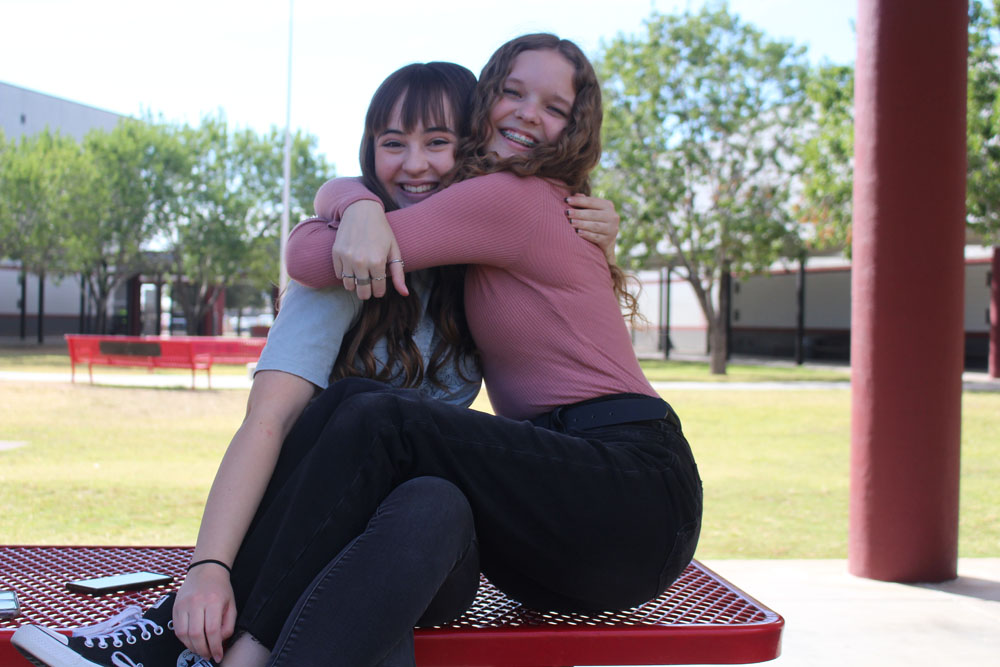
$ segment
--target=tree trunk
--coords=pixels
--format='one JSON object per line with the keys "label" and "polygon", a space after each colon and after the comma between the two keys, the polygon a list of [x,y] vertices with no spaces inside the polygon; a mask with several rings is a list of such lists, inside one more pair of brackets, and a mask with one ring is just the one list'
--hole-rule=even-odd
{"label": "tree trunk", "polygon": [[87,290],[86,279],[82,272],[79,277],[80,281],[79,313],[78,332],[85,335],[87,333],[86,316],[87,301],[86,303]]}
{"label": "tree trunk", "polygon": [[107,307],[109,295],[100,290],[95,297],[96,310],[95,315],[95,330],[105,336],[108,332],[108,326]]}
{"label": "tree trunk", "polygon": [[713,375],[725,375],[729,351],[729,338],[731,302],[731,277],[727,265],[723,268],[719,283],[719,306],[714,315],[714,319],[710,321],[710,370]]}
{"label": "tree trunk", "polygon": [[27,333],[27,307],[26,303],[27,293],[26,287],[27,281],[27,273],[22,266],[19,277],[20,297],[18,302],[19,310],[19,326],[20,340],[25,341]]}
{"label": "tree trunk", "polygon": [[45,270],[38,272],[39,287],[38,288],[38,296],[37,341],[40,346],[44,343],[44,298],[45,276]]}
{"label": "tree trunk", "polygon": [[710,324],[709,338],[710,340],[710,372],[715,375],[725,375],[727,363],[726,354],[727,341],[725,321],[720,312],[715,321]]}
{"label": "tree trunk", "polygon": [[802,365],[804,362],[805,350],[804,351],[805,327],[805,290],[806,274],[805,270],[806,262],[806,255],[804,254],[799,257],[799,264],[796,281],[796,328],[794,352],[796,365]]}
{"label": "tree trunk", "polygon": [[1000,246],[994,246],[991,268],[989,320],[990,337],[988,359],[988,372],[990,377],[995,379],[1000,378]]}

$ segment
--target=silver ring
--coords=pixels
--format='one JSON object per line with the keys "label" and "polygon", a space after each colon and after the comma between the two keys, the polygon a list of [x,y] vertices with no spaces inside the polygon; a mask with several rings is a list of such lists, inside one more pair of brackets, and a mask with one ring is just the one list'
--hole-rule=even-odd
{"label": "silver ring", "polygon": [[353,274],[343,274],[343,279],[355,279],[355,275]]}
{"label": "silver ring", "polygon": [[382,276],[375,276],[371,278],[374,281],[380,281],[385,280],[385,276],[384,275]]}
{"label": "silver ring", "polygon": [[372,279],[368,278],[356,278],[356,284],[359,286],[365,286],[370,285]]}
{"label": "silver ring", "polygon": [[390,265],[394,263],[399,263],[403,266],[405,266],[404,260],[402,259],[392,259],[394,260],[389,260],[386,265]]}

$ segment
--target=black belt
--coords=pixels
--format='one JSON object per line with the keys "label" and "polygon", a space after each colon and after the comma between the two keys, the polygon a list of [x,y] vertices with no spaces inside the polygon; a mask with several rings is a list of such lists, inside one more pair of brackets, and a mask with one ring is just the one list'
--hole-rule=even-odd
{"label": "black belt", "polygon": [[657,420],[665,420],[680,429],[680,420],[667,402],[659,398],[635,394],[618,394],[559,407],[530,421],[537,426],[554,430],[583,429],[642,421]]}

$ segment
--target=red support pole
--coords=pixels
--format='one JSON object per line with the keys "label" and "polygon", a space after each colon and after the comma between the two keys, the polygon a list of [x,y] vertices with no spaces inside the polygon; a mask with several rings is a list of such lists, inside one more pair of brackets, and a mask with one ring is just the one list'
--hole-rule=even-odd
{"label": "red support pole", "polygon": [[855,96],[855,156],[852,282],[852,441],[848,569],[855,575],[890,581],[943,581],[957,576],[958,499],[964,322],[965,134],[967,23],[967,2],[913,2],[909,0],[860,0],[857,25],[858,41]]}

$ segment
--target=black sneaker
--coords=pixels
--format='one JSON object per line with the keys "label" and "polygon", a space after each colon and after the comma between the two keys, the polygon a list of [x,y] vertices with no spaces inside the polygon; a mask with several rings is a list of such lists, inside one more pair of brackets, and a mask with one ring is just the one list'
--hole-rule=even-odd
{"label": "black sneaker", "polygon": [[111,619],[96,625],[75,629],[69,637],[44,626],[28,625],[20,627],[11,638],[11,644],[31,662],[39,667],[212,667],[213,663],[187,649],[173,633],[172,609],[175,597],[171,594],[162,598],[144,614],[139,615],[137,608],[128,608]]}

